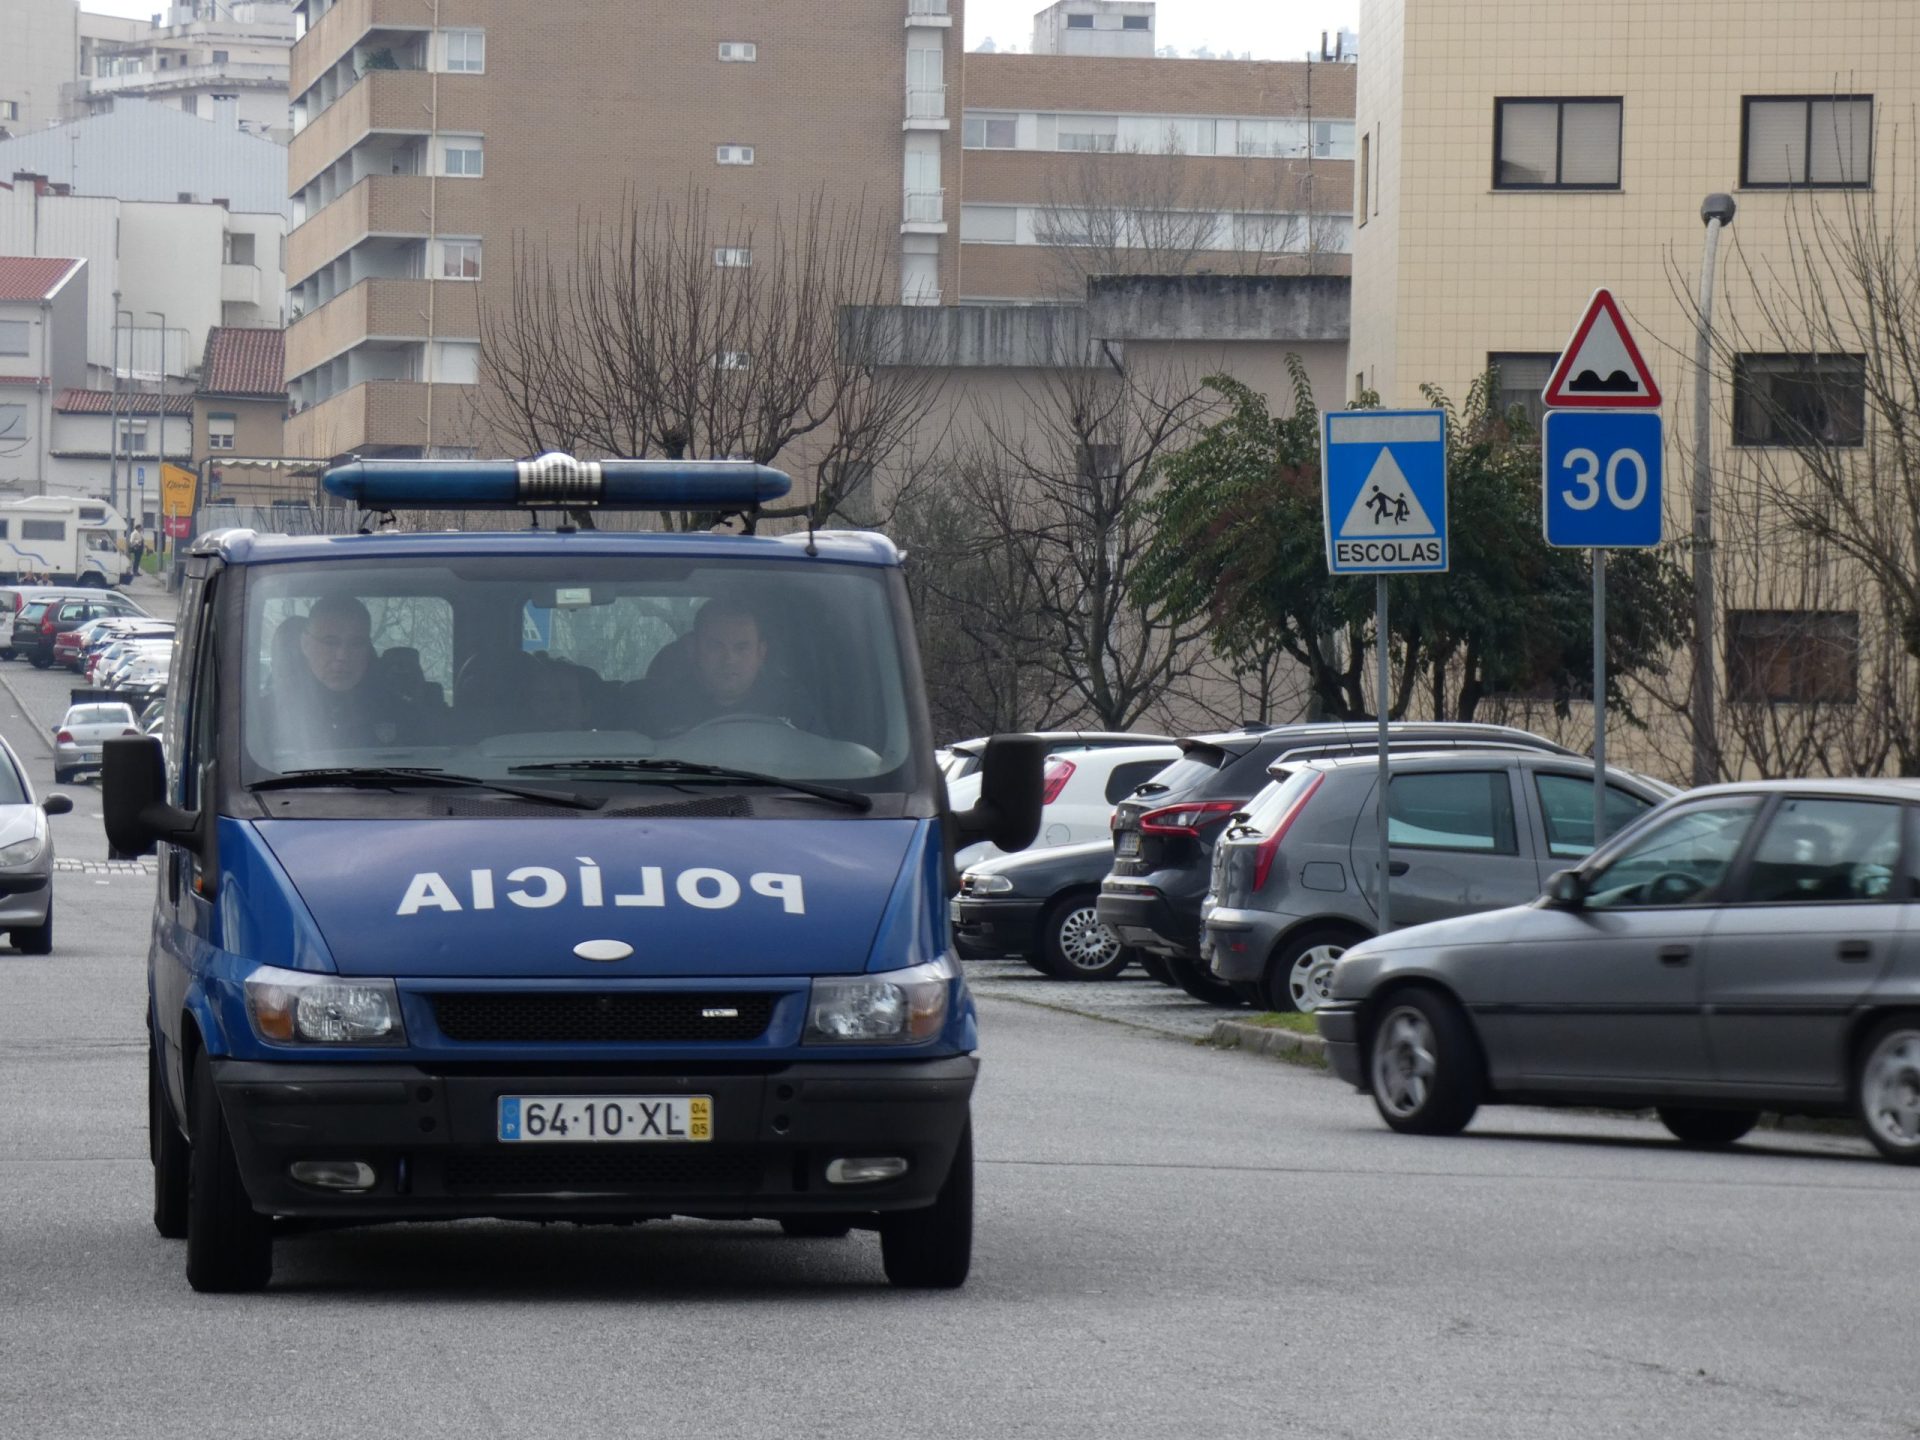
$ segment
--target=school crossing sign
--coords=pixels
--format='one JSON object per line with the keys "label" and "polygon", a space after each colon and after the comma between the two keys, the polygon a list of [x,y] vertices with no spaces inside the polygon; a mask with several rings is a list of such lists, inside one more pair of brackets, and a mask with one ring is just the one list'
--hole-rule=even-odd
{"label": "school crossing sign", "polygon": [[1336,575],[1437,572],[1448,570],[1445,415],[1441,410],[1383,411],[1333,411],[1322,416],[1323,498],[1329,571]]}

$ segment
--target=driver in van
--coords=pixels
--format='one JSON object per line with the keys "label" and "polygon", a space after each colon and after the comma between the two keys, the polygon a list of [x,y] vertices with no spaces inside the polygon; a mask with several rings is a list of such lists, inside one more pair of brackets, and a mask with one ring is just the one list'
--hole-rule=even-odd
{"label": "driver in van", "polygon": [[659,700],[654,722],[657,733],[680,733],[729,714],[747,714],[792,720],[790,703],[779,695],[768,667],[769,647],[754,611],[738,601],[715,597],[696,613],[693,631],[685,644],[691,651],[691,683],[678,686],[670,676],[660,677],[672,686]]}

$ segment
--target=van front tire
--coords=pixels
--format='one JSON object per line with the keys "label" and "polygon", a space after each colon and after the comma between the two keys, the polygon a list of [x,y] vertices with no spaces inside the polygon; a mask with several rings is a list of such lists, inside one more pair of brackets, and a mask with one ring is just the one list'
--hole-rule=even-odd
{"label": "van front tire", "polygon": [[271,1218],[256,1213],[248,1197],[212,1078],[210,1059],[202,1050],[194,1058],[191,1089],[192,1133],[188,1172],[186,1271],[192,1289],[206,1294],[256,1291],[265,1288],[273,1270]]}
{"label": "van front tire", "polygon": [[923,1209],[891,1213],[882,1217],[880,1231],[883,1264],[889,1283],[900,1288],[958,1288],[966,1281],[970,1268],[973,1227],[973,1152],[970,1120],[964,1129],[949,1172],[932,1206]]}
{"label": "van front tire", "polygon": [[189,1146],[174,1119],[165,1094],[155,1040],[149,1032],[149,1135],[154,1191],[153,1222],[158,1235],[166,1239],[185,1239],[187,1232]]}

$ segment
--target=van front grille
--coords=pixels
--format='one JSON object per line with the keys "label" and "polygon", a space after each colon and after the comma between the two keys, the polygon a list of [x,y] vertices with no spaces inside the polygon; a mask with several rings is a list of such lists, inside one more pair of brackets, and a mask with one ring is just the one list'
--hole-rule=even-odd
{"label": "van front grille", "polygon": [[448,1039],[463,1043],[701,1043],[753,1041],[766,1033],[778,996],[764,992],[466,992],[437,994],[431,998],[438,1028]]}

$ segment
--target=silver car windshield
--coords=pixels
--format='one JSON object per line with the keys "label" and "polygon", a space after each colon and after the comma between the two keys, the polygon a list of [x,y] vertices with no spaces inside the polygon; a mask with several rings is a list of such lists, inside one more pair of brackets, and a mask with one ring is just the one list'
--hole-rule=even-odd
{"label": "silver car windshield", "polygon": [[435,562],[414,557],[362,564],[259,566],[248,573],[242,666],[242,723],[247,782],[320,768],[424,768],[487,778],[548,772],[610,785],[659,784],[649,773],[682,762],[875,791],[910,788],[913,752],[902,650],[885,570],[834,564],[701,564],[665,557],[503,555]]}

